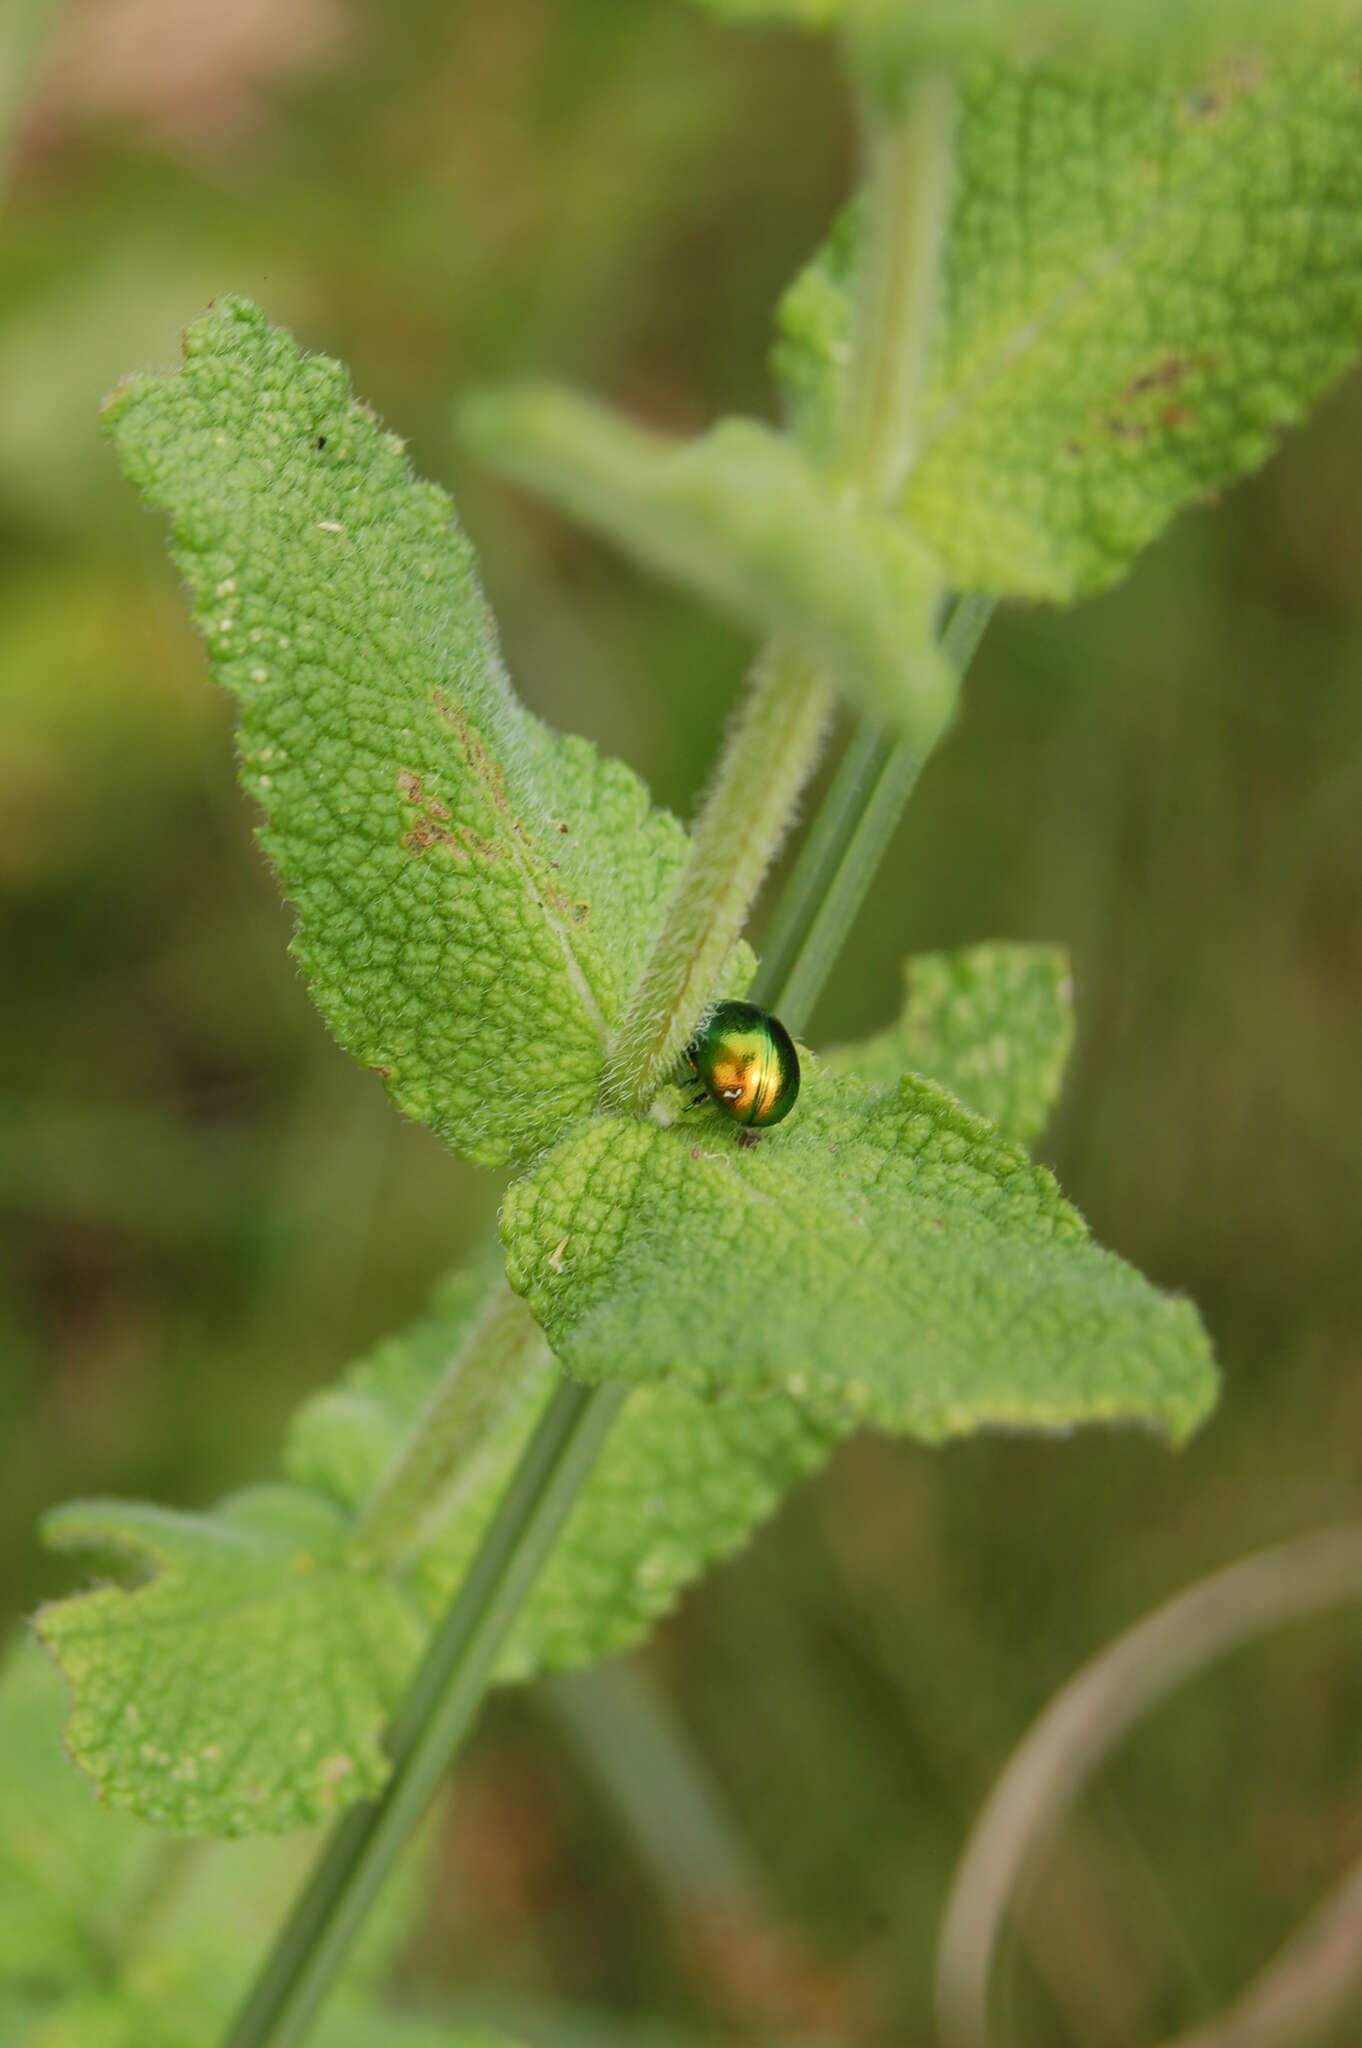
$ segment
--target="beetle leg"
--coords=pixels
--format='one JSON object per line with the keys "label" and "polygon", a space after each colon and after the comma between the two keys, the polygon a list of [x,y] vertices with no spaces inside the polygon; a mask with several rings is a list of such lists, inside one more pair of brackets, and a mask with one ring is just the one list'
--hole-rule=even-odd
{"label": "beetle leg", "polygon": [[742,1149],[753,1149],[761,1142],[761,1131],[743,1127],[738,1130],[736,1137],[737,1146]]}

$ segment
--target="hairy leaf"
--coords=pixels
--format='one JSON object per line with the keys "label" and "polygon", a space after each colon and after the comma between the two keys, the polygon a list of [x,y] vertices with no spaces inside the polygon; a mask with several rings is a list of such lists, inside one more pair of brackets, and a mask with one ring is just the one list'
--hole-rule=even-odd
{"label": "hairy leaf", "polygon": [[[1257,465],[1355,356],[1362,311],[1362,106],[1354,58],[1269,61],[1257,56],[1221,66],[1194,89],[975,65],[962,75],[957,189],[945,255],[943,317],[902,509],[961,588],[1066,600],[1117,578],[1178,509]],[[776,361],[801,432],[815,449],[829,446],[851,320],[860,225],[854,209],[785,299]]]}
{"label": "hairy leaf", "polygon": [[189,583],[214,674],[238,700],[243,781],[266,811],[262,837],[299,916],[295,948],[319,1005],[343,1046],[381,1076],[395,1103],[470,1158],[492,1163],[532,1152],[594,1101],[608,1025],[648,946],[684,854],[684,835],[622,764],[599,761],[585,741],[556,737],[517,704],[502,670],[470,550],[443,491],[414,479],[400,444],[353,396],[339,364],[305,354],[246,301],[226,299],[186,331],[184,367],[176,374],[132,378],[109,400],[108,419],[129,477],[173,518],[173,557]]}
{"label": "hairy leaf", "polygon": [[906,1076],[892,1092],[813,1074],[790,1121],[745,1153],[716,1109],[681,1116],[671,1125],[600,1117],[576,1129],[508,1191],[501,1218],[508,1272],[570,1371],[586,1380],[676,1381],[702,1393],[784,1391],[834,1422],[861,1419],[932,1441],[990,1424],[1055,1428],[1092,1420],[1145,1420],[1180,1441],[1203,1418],[1215,1394],[1208,1343],[1192,1304],[1163,1296],[1114,1255],[1097,1247],[1050,1177],[933,1083]]}
{"label": "hairy leaf", "polygon": [[[635,1643],[709,1564],[732,1552],[777,1505],[789,1484],[818,1466],[832,1437],[785,1398],[714,1403],[669,1387],[638,1389],[617,1421],[502,1654],[497,1675],[504,1680],[586,1663]],[[419,1419],[440,1362],[451,1354],[463,1329],[465,1278],[457,1275],[442,1291],[430,1316],[353,1368],[336,1391],[318,1397],[301,1411],[291,1434],[287,1462],[290,1473],[349,1509],[359,1509],[387,1462]],[[433,1620],[443,1610],[466,1568],[521,1451],[558,1381],[559,1370],[539,1337],[522,1401],[492,1424],[434,1507],[429,1538],[407,1578],[409,1590]],[[428,1360],[425,1372],[411,1368],[418,1353]]]}
{"label": "hairy leaf", "polygon": [[[62,1751],[59,1732],[65,1691],[59,1674],[33,1646],[17,1645],[0,1668],[0,1745],[9,1765],[0,1786],[0,2033],[7,2048],[215,2048],[315,1850],[314,1839],[230,1845],[176,1843],[122,1814],[103,1812]],[[404,1881],[367,1929],[316,2036],[320,2048],[494,2048],[483,2036],[455,2035],[390,2014],[373,2003],[369,1987],[409,1929],[410,1885]]]}
{"label": "hairy leaf", "polygon": [[[238,1502],[201,1519],[120,1506],[66,1509],[48,1525],[58,1541],[119,1543],[158,1575],[129,1594],[105,1588],[46,1609],[39,1625],[69,1674],[76,1700],[67,1742],[111,1797],[118,1786],[137,1811],[209,1831],[292,1824],[332,1797],[339,1806],[365,1788],[376,1768],[371,1736],[395,1702],[402,1662],[372,1655],[367,1621],[399,1599],[398,1637],[441,1613],[473,1553],[518,1455],[557,1382],[558,1367],[526,1317],[527,1355],[512,1398],[495,1409],[426,1510],[399,1590],[368,1561],[362,1514],[386,1475],[422,1430],[431,1394],[465,1353],[488,1290],[486,1268],[450,1275],[426,1315],[382,1344],[298,1412],[284,1459],[289,1486],[255,1496],[254,1521],[280,1538],[224,1577],[219,1555],[243,1512]],[[502,1654],[502,1680],[585,1663],[634,1643],[708,1565],[738,1547],[796,1479],[816,1469],[853,1416],[812,1414],[785,1391],[708,1400],[673,1382],[640,1386],[632,1393]],[[1046,1035],[1043,994],[1022,971],[1030,951],[980,948],[968,1001],[932,999],[923,973],[912,1056],[947,1079],[975,1071],[999,1032],[998,1006],[1015,986],[1012,1099],[1039,1106],[1058,1082],[1057,1027]],[[199,1653],[205,1624],[221,1639],[234,1666],[228,1683],[198,1684],[188,1711],[179,1674]],[[336,1699],[349,1702],[333,1753],[364,1756],[365,1766],[318,1787],[313,1733],[334,1723]],[[176,1773],[186,1710],[198,1719],[198,1740],[234,1761],[212,1780]],[[251,1700],[254,1743],[241,1744],[243,1694]],[[130,1669],[138,1671],[137,1715],[125,1714]],[[704,1270],[696,1281],[702,1310],[713,1286]],[[268,1803],[248,1796],[264,1782],[273,1788]],[[272,1646],[284,1635],[291,1646],[282,1664]],[[178,1533],[173,1557],[164,1527],[169,1521]],[[571,1242],[547,1250],[566,1263]],[[298,1571],[300,1546],[315,1568]],[[1034,948],[1037,976],[1049,956]],[[350,1627],[352,1605],[367,1622]]]}
{"label": "hairy leaf", "polygon": [[[69,1546],[117,1548],[154,1576],[130,1592],[107,1587],[47,1606],[37,1624],[73,1687],[67,1746],[108,1803],[184,1830],[229,1834],[296,1827],[375,1790],[387,1770],[378,1740],[428,1625],[446,1608],[560,1372],[526,1315],[530,1360],[518,1397],[468,1446],[463,1464],[429,1507],[427,1533],[403,1575],[386,1576],[371,1562],[357,1514],[421,1420],[428,1397],[469,1332],[480,1294],[477,1275],[456,1274],[443,1286],[430,1313],[351,1370],[339,1387],[306,1403],[291,1432],[286,1462],[293,1483],[238,1496],[206,1516],[186,1516],[124,1503],[76,1504],[47,1518],[48,1539]],[[713,1404],[673,1388],[643,1388],[627,1403],[510,1638],[498,1669],[503,1681],[583,1663],[636,1642],[704,1568],[740,1545],[795,1479],[817,1467],[834,1436],[784,1397]]]}
{"label": "hairy leaf", "polygon": [[1099,7],[1090,0],[698,0],[707,11],[731,22],[783,21],[815,29],[845,24],[874,44],[888,44],[901,59],[969,59],[988,54],[1028,60],[1049,57],[1075,64],[1147,62],[1154,59],[1200,60],[1242,46],[1298,48],[1302,40],[1325,38],[1358,18],[1354,0],[1200,0],[1192,7],[1179,0],[1109,0]]}
{"label": "hairy leaf", "polygon": [[380,1744],[386,1712],[412,1667],[423,1634],[417,1617],[395,1585],[347,1567],[348,1522],[330,1502],[297,1489],[269,1487],[237,1495],[207,1517],[118,1502],[78,1503],[49,1515],[43,1533],[58,1547],[114,1550],[153,1576],[131,1593],[111,1586],[47,1606],[38,1616],[39,1635],[61,1664],[74,1692],[66,1743],[108,1804],[165,1826],[232,1835],[299,1828],[378,1788],[388,1769]]}
{"label": "hairy leaf", "polygon": [[552,387],[529,386],[478,394],[459,409],[464,433],[486,459],[612,541],[639,563],[679,580],[755,631],[801,638],[869,708],[931,743],[953,698],[952,680],[932,637],[942,578],[930,556],[899,523],[858,512],[837,499],[801,450],[753,420],[727,420],[692,442],[669,442],[580,397]]}
{"label": "hairy leaf", "polygon": [[895,1085],[906,1072],[925,1074],[944,1085],[966,1106],[995,1123],[1006,1139],[1027,1146],[1039,1135],[1057,1095],[1073,1037],[1072,985],[1067,955],[1056,947],[996,942],[956,952],[917,955],[904,963],[905,1002],[897,1023],[872,1038],[832,1049],[823,1063],[834,1074],[853,1074],[870,1085]]}

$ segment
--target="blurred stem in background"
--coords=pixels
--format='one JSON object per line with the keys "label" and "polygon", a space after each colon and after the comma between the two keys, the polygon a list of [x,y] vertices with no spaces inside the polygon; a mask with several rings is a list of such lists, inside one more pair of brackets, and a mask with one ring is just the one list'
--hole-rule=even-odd
{"label": "blurred stem in background", "polygon": [[4,201],[13,154],[17,120],[57,14],[57,0],[7,0],[0,12],[0,207]]}
{"label": "blurred stem in background", "polygon": [[[975,1824],[958,1869],[944,1913],[936,1976],[937,2019],[944,2048],[989,2048],[989,1991],[1000,1932],[1032,1856],[1053,1834],[1111,1750],[1167,1695],[1220,1656],[1274,1628],[1362,1595],[1362,1525],[1322,1531],[1235,1563],[1156,1609],[1089,1663],[1056,1694],[1014,1753]],[[1275,1960],[1221,2016],[1168,2044],[1168,2048],[1291,2048],[1334,2020],[1362,1985],[1362,1862],[1358,1862]]]}

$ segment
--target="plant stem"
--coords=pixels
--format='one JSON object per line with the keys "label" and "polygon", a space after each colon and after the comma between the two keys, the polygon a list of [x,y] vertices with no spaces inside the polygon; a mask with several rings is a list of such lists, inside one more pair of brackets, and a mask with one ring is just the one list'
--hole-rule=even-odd
{"label": "plant stem", "polygon": [[751,1000],[774,1010],[805,940],[811,915],[838,870],[849,841],[894,744],[892,733],[873,719],[863,719],[854,729],[834,778],[811,825],[763,935],[760,963],[751,990]]}
{"label": "plant stem", "polygon": [[[340,1969],[362,1918],[405,1845],[478,1705],[507,1634],[630,1388],[622,1381],[587,1387],[560,1381],[504,1493],[463,1584],[428,1648],[386,1738],[394,1769],[379,1801],[355,1806],[338,1824],[227,2040],[226,2048],[290,2048],[300,2040]],[[829,687],[793,649],[777,641],[759,658],[751,694],[727,745],[695,830],[690,858],[651,957],[615,1036],[604,1097],[618,1106],[645,1108],[687,1042],[715,986],[816,757],[832,701]],[[886,503],[911,458],[911,415],[921,384],[930,337],[950,156],[949,96],[931,81],[909,96],[902,122],[874,130],[866,292],[850,367],[847,441],[853,494]],[[881,773],[842,853],[830,868],[821,853],[801,882],[788,938],[796,965],[805,954],[823,896],[850,869],[858,902],[870,875],[861,842]],[[388,1507],[376,1503],[375,1520],[389,1545],[412,1523],[416,1467],[439,1478],[458,1438],[459,1400],[450,1388],[439,1413],[446,1440],[395,1471]],[[832,961],[824,944],[804,979],[814,989]]]}
{"label": "plant stem", "polygon": [[41,60],[48,35],[56,21],[56,0],[13,0],[0,31],[0,198],[4,192],[24,97]]}
{"label": "plant stem", "polygon": [[952,178],[955,93],[949,74],[929,70],[915,75],[906,86],[902,109],[892,120],[873,112],[868,119],[866,228],[860,272],[851,368],[846,385],[841,433],[843,466],[867,504],[884,507],[896,497],[913,462],[920,400],[927,370],[940,289],[940,259]]}
{"label": "plant stem", "polygon": [[[753,989],[753,999],[776,1009],[791,1032],[802,1031],[896,828],[923,763],[922,751],[908,740],[890,742],[879,727],[868,723],[853,736],[824,812],[837,803],[824,834],[822,812],[805,850],[821,840],[805,875],[797,865],[781,910],[782,953],[767,979],[765,955]],[[942,637],[942,650],[958,682],[973,657],[993,609],[993,600],[971,595],[957,602]]]}
{"label": "plant stem", "polygon": [[832,703],[830,685],[792,652],[773,646],[758,662],[753,688],[725,747],[719,768],[694,829],[690,856],[640,983],[618,1022],[602,1098],[616,1108],[644,1110],[667,1079],[692,1035],[746,921],[755,894],[789,824],[793,807],[815,761]]}
{"label": "plant stem", "polygon": [[379,1802],[356,1805],[341,1820],[228,2038],[227,2048],[287,2048],[300,2040],[336,1976],[367,1909],[405,1847],[482,1696],[504,1639],[629,1389],[619,1382],[592,1389],[561,1380],[516,1470],[465,1579],[423,1659],[386,1738],[394,1769]]}
{"label": "plant stem", "polygon": [[508,1409],[526,1399],[528,1375],[541,1375],[544,1362],[543,1336],[522,1301],[512,1294],[502,1277],[491,1290],[476,1320],[446,1367],[398,1453],[365,1504],[355,1528],[355,1566],[399,1571],[422,1544],[431,1520],[446,1504],[441,1491],[466,1462],[472,1446]]}
{"label": "plant stem", "polygon": [[[601,1097],[610,1107],[645,1110],[689,1041],[739,935],[815,761],[832,704],[830,686],[794,653],[776,643],[759,659],[752,689],[694,829],[690,857],[639,985],[617,1025]],[[853,496],[879,508],[891,501],[911,463],[913,425],[925,376],[939,292],[940,255],[950,183],[955,91],[947,75],[930,71],[909,85],[897,119],[871,118],[868,135],[868,211],[860,299],[845,399],[840,463]],[[849,796],[839,777],[838,803]],[[810,869],[824,857],[814,849]]]}

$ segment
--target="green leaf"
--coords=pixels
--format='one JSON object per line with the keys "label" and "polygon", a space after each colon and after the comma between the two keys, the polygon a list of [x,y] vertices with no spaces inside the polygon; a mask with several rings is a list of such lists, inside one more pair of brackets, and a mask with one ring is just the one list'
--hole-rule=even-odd
{"label": "green leaf", "polygon": [[906,1076],[892,1093],[812,1073],[793,1116],[752,1151],[742,1151],[716,1109],[684,1114],[671,1125],[601,1116],[576,1129],[508,1191],[501,1218],[508,1272],[570,1372],[584,1379],[673,1380],[701,1394],[783,1391],[839,1425],[860,1418],[931,1442],[990,1424],[1055,1428],[1093,1420],[1147,1421],[1181,1441],[1210,1409],[1216,1386],[1208,1343],[1192,1304],[1162,1296],[1131,1268],[1095,1244],[1050,1177],[934,1084]]}
{"label": "green leaf", "polygon": [[380,1073],[394,1102],[471,1158],[492,1163],[531,1153],[594,1102],[608,1027],[647,950],[685,852],[681,827],[651,807],[638,778],[577,739],[556,737],[516,703],[502,670],[470,550],[443,491],[414,479],[399,442],[352,396],[341,366],[303,352],[247,302],[227,298],[187,331],[180,373],[131,379],[109,401],[108,419],[129,477],[173,518],[173,557],[189,583],[214,674],[238,699],[243,782],[266,811],[262,837],[299,916],[295,948],[328,1023],[354,1057]]}
{"label": "green leaf", "polygon": [[[622,1412],[510,1636],[497,1668],[501,1681],[528,1679],[543,1670],[568,1670],[635,1646],[675,1604],[682,1589],[744,1544],[757,1526],[773,1514],[790,1486],[819,1467],[840,1432],[781,1395],[756,1399],[701,1400],[679,1385],[638,1387]],[[452,1512],[413,1575],[413,1589],[433,1616],[442,1611],[466,1571],[512,1467],[541,1412],[542,1404],[505,1431],[472,1470]],[[546,1348],[544,1403],[557,1377]]]}
{"label": "green leaf", "polygon": [[898,522],[858,512],[834,496],[825,480],[794,444],[752,420],[728,419],[691,442],[673,442],[631,424],[609,410],[557,388],[533,385],[476,394],[460,406],[461,430],[485,459],[613,542],[643,566],[678,580],[756,633],[798,638],[869,708],[929,741],[936,738],[955,692],[932,634],[942,578],[930,555]]}
{"label": "green leaf", "polygon": [[[637,1643],[709,1564],[737,1549],[776,1507],[788,1486],[822,1462],[833,1436],[785,1398],[715,1403],[694,1398],[678,1387],[639,1388],[618,1418],[503,1652],[498,1674],[504,1681],[587,1663]],[[339,1386],[305,1404],[290,1433],[285,1463],[290,1476],[352,1513],[359,1510],[412,1429],[419,1427],[432,1387],[468,1328],[475,1295],[465,1273],[446,1280],[428,1315],[349,1370]],[[546,1345],[531,1325],[532,1349],[523,1398],[494,1419],[429,1512],[429,1536],[406,1579],[407,1588],[433,1622],[442,1613],[468,1566],[508,1479],[561,1375]]]}
{"label": "green leaf", "polygon": [[[0,1746],[8,1765],[0,1786],[0,2036],[8,2048],[215,2048],[315,1850],[314,1838],[225,1845],[176,1842],[123,1815],[102,1811],[62,1750],[59,1731],[66,1698],[61,1676],[33,1646],[17,1644],[0,1667]],[[409,1931],[412,1881],[426,1858],[417,1856],[364,1938],[316,2038],[323,2048],[494,2048],[482,2035],[452,2035],[383,2011],[367,1989]]]}
{"label": "green leaf", "polygon": [[[957,192],[947,241],[942,320],[902,509],[960,588],[1067,600],[1113,581],[1180,508],[1257,465],[1355,357],[1362,312],[1362,98],[1353,58],[1238,62],[1188,92],[1165,84],[1083,80],[1069,73],[970,66],[961,79]],[[785,299],[776,361],[801,433],[816,451],[829,448],[853,308],[859,227],[854,209]]]}
{"label": "green leaf", "polygon": [[39,1636],[60,1662],[74,1693],[66,1743],[107,1804],[168,1827],[233,1835],[299,1828],[375,1791],[387,1774],[380,1740],[387,1710],[410,1671],[423,1635],[418,1619],[394,1584],[348,1569],[349,1523],[329,1502],[296,1489],[269,1486],[238,1495],[207,1517],[127,1503],[81,1502],[48,1515],[43,1534],[57,1547],[115,1550],[151,1577],[131,1593],[110,1586],[44,1607],[38,1618]]}
{"label": "green leaf", "polygon": [[915,1071],[939,1082],[968,1107],[997,1125],[1005,1139],[1029,1146],[1040,1133],[1057,1096],[1073,1038],[1072,984],[1067,956],[1060,948],[997,941],[957,952],[916,955],[904,963],[905,999],[901,1016],[889,1029],[867,1040],[834,1048],[825,1058],[826,1069],[876,1086],[895,1085],[903,1074]]}
{"label": "green leaf", "polygon": [[[1054,1321],[1092,1307],[1092,1358],[1049,1357],[1030,1301],[1016,1327],[1034,1343],[972,1362],[949,1387],[940,1377],[950,1322],[910,1329],[901,1365],[921,1378],[920,1400],[949,1404],[949,1427],[1136,1415],[1183,1434],[1209,1402],[1214,1382],[1192,1310],[1165,1302],[1119,1262],[1093,1249],[1050,1182],[925,1083],[907,1083],[927,1105],[904,1122],[897,1093],[882,1101],[813,1074],[792,1121],[745,1155],[707,1112],[665,1132],[653,1124],[597,1119],[584,1129],[604,1175],[657,1143],[655,1194],[627,1216],[591,1190],[557,1239],[535,1238],[565,1165],[562,1149],[511,1193],[506,1216],[520,1256],[527,1229],[541,1278],[577,1285],[587,1247],[599,1278],[615,1231],[623,1324],[681,1294],[678,1328],[700,1325],[696,1359],[730,1390],[713,1400],[672,1379],[638,1386],[631,1395],[500,1660],[503,1681],[582,1664],[638,1641],[692,1579],[737,1547],[859,1416],[859,1400],[817,1401],[806,1314],[827,1304],[792,1292],[793,1343],[764,1311],[759,1270],[729,1293],[723,1264],[700,1256],[714,1220],[665,1213],[677,1187],[700,1172],[743,1221],[750,1199],[736,1178],[775,1167],[780,1195],[760,1208],[822,1287],[845,1240],[849,1177],[879,1159],[894,1207],[883,1252],[866,1269],[874,1285],[907,1231],[960,1239],[953,1281],[977,1285],[980,1326],[1015,1311],[1019,1264],[1039,1283],[1056,1266]],[[67,1739],[80,1764],[139,1810],[191,1829],[284,1826],[320,1809],[313,1732],[347,1700],[334,1742],[366,1763],[323,1788],[340,1806],[382,1774],[371,1738],[396,1701],[403,1657],[374,1656],[367,1632],[398,1602],[393,1633],[415,1643],[458,1585],[520,1451],[557,1384],[557,1366],[533,1326],[511,1398],[485,1408],[483,1425],[419,1519],[420,1539],[400,1580],[382,1577],[367,1556],[362,1512],[405,1449],[428,1428],[428,1404],[478,1323],[487,1271],[451,1275],[426,1315],[382,1344],[298,1412],[285,1453],[288,1486],[248,1498],[247,1521],[272,1537],[248,1562],[234,1557],[240,1502],[198,1519],[124,1507],[62,1510],[48,1530],[66,1542],[119,1539],[158,1576],[128,1594],[106,1588],[45,1609],[39,1627],[65,1666],[76,1697]],[[1058,1071],[1068,1027],[1060,957],[1046,949],[998,946],[917,962],[910,971],[909,1015],[882,1054],[895,1063],[902,1033],[915,1059],[1015,1124],[1038,1119]],[[892,1331],[903,1310],[896,1276],[870,1304],[836,1272],[838,1361],[858,1351],[864,1325]],[[212,1783],[175,1775],[184,1711],[198,1718],[199,1740],[238,1760]],[[980,1201],[962,1179],[951,1211],[932,1201],[939,1183],[925,1172],[914,1207],[912,1146],[985,1183]],[[197,1682],[187,1710],[179,1672],[195,1669],[205,1627],[226,1644],[224,1682]],[[831,1235],[811,1252],[799,1232],[827,1199]],[[815,1162],[808,1194],[789,1193],[789,1141],[803,1131],[793,1179]],[[1011,1032],[1009,1068],[995,1064],[1000,1022]],[[242,1697],[250,1698],[255,1739],[242,1747]],[[914,1349],[930,1353],[931,1380],[914,1365]],[[1134,1356],[1123,1366],[1117,1353],[1124,1329]],[[283,1638],[291,1661],[278,1667],[272,1645]],[[136,1718],[125,1716],[134,1671]],[[574,1357],[588,1337],[564,1335]],[[172,1557],[166,1522],[181,1535]],[[958,1291],[942,1309],[960,1315]]]}
{"label": "green leaf", "polygon": [[63,1754],[58,1732],[64,1707],[64,1688],[57,1670],[30,1645],[15,1645],[0,1668],[0,1744],[7,1762],[0,1780],[0,1991],[26,1993],[43,2004],[53,1989],[99,1985],[102,1963],[100,1936],[106,1899],[138,1891],[148,1880],[163,1846],[153,1834],[129,1821],[104,1815]]}
{"label": "green leaf", "polygon": [[[117,1547],[154,1576],[130,1592],[106,1587],[45,1607],[37,1625],[73,1687],[66,1745],[107,1802],[177,1829],[227,1834],[296,1827],[376,1790],[386,1772],[378,1738],[426,1631],[447,1606],[560,1373],[526,1315],[529,1367],[517,1396],[467,1445],[464,1461],[427,1511],[424,1541],[401,1577],[383,1575],[369,1559],[358,1513],[422,1419],[432,1392],[473,1325],[482,1287],[479,1274],[457,1274],[443,1285],[430,1313],[353,1367],[339,1386],[304,1405],[291,1432],[285,1464],[293,1485],[256,1490],[199,1517],[120,1503],[76,1504],[47,1518],[46,1535],[66,1547]],[[587,1662],[638,1641],[690,1580],[741,1544],[795,1480],[820,1464],[835,1435],[783,1397],[715,1404],[668,1387],[640,1389],[627,1403],[511,1636],[498,1669],[503,1681]]]}
{"label": "green leaf", "polygon": [[1168,57],[1186,63],[1245,46],[1299,48],[1302,40],[1332,36],[1357,18],[1352,0],[1202,0],[1194,7],[1177,0],[1108,0],[1098,7],[1089,0],[697,0],[707,12],[734,23],[785,22],[816,29],[845,24],[873,45],[888,45],[902,61],[966,60],[991,54],[1029,61],[1047,57],[1071,63],[1143,63]]}

